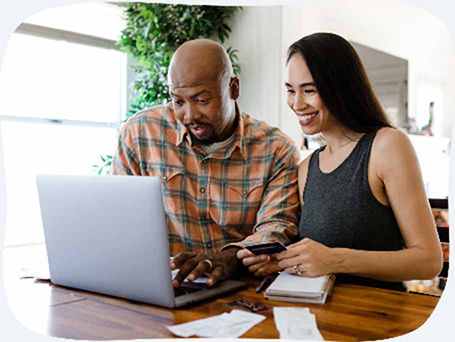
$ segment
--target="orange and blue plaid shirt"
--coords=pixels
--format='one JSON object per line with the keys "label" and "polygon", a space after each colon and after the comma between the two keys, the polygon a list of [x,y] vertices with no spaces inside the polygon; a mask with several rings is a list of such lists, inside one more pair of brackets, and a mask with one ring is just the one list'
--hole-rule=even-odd
{"label": "orange and blue plaid shirt", "polygon": [[[119,142],[111,170],[111,175],[158,176],[163,180],[163,192],[170,246],[171,256],[185,250],[212,255],[228,245],[243,246],[264,242],[279,241],[286,245],[297,238],[298,230],[299,207],[297,183],[297,167],[299,156],[294,143],[281,131],[243,113],[239,115],[239,121],[235,140],[228,146],[209,155],[192,143],[187,128],[175,118],[171,103],[166,106],[147,109],[136,114],[127,121],[120,132]],[[237,113],[241,113],[237,105]]]}

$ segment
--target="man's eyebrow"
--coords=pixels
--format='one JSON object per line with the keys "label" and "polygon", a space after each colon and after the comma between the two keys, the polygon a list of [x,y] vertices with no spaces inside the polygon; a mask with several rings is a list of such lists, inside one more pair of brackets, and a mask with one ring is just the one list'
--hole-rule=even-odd
{"label": "man's eyebrow", "polygon": [[190,98],[194,99],[195,98],[205,93],[210,94],[208,95],[212,94],[207,90],[205,89],[191,96]]}
{"label": "man's eyebrow", "polygon": [[[205,93],[212,94],[207,90],[205,89],[189,97],[191,98],[192,98],[192,99],[197,97]],[[177,97],[181,97],[180,95],[176,94],[172,91],[170,91],[170,95],[173,96]]]}
{"label": "man's eyebrow", "polygon": [[[307,83],[303,83],[298,86],[301,88],[309,86],[315,86],[315,83],[313,82],[305,82]],[[285,82],[285,86],[291,88],[292,88],[292,84],[291,86],[288,82]]]}

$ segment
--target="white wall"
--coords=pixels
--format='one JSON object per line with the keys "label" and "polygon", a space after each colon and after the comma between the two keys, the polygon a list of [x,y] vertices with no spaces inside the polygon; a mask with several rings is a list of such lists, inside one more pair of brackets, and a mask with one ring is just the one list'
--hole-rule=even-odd
{"label": "white wall", "polygon": [[240,77],[240,93],[239,104],[242,111],[276,126],[279,126],[280,94],[275,90],[280,82],[281,41],[281,20],[276,20],[281,17],[282,7],[277,6],[265,7],[246,7],[237,14],[231,26],[232,32],[229,38],[223,45],[227,48],[231,46],[239,51],[238,54],[242,70]]}
{"label": "white wall", "polygon": [[2,135],[1,120],[0,123],[0,236],[3,236],[3,232],[5,231],[6,219],[6,186],[5,182],[4,163],[3,154],[2,139]]}
{"label": "white wall", "polygon": [[291,6],[283,6],[282,18],[281,19],[283,24],[282,29],[283,38],[281,48],[282,53],[280,65],[281,71],[281,80],[277,91],[281,94],[280,107],[280,126],[300,147],[301,141],[301,129],[294,114],[286,103],[286,91],[284,84],[287,79],[286,72],[286,52],[290,45],[304,36],[310,34],[320,31],[320,18],[321,14],[319,9],[308,6],[296,5]]}
{"label": "white wall", "polygon": [[424,136],[412,135],[408,135],[416,151],[419,162],[426,191],[429,198],[446,198],[449,194],[449,177],[450,157],[447,152],[450,139],[448,138]]}
{"label": "white wall", "polygon": [[300,129],[293,114],[287,106],[284,84],[286,75],[285,64],[286,49],[292,43],[305,35],[320,31],[329,31],[340,34],[347,39],[404,59],[409,61],[408,111],[410,116],[415,116],[418,109],[418,89],[423,84],[435,84],[442,90],[444,99],[442,108],[443,116],[436,117],[438,134],[447,137],[451,136],[452,116],[455,111],[455,70],[454,66],[455,56],[448,33],[442,23],[430,13],[412,6],[399,2],[383,0],[352,0],[336,1],[331,0],[310,5],[287,5],[280,7],[247,7],[237,16],[233,25],[233,33],[229,41],[223,44],[227,47],[231,45],[240,50],[239,57],[243,68],[241,78],[241,97],[239,102],[243,111],[248,112],[254,116],[279,126],[296,141],[300,141]]}
{"label": "white wall", "polygon": [[[228,41],[223,44],[226,48],[232,46],[239,51],[239,57],[242,70],[240,78],[240,88],[241,92],[239,102],[241,110],[272,125],[280,127],[296,141],[300,140],[300,129],[293,114],[286,104],[286,94],[284,85],[285,79],[285,62],[286,50],[293,42],[302,37],[304,33],[308,34],[318,31],[319,20],[318,15],[319,11],[299,5],[288,5],[286,6],[275,6],[253,7],[244,6],[243,11],[237,14],[231,26],[232,33]],[[311,12],[311,21],[306,20],[310,28],[306,31],[302,31],[302,17]]]}

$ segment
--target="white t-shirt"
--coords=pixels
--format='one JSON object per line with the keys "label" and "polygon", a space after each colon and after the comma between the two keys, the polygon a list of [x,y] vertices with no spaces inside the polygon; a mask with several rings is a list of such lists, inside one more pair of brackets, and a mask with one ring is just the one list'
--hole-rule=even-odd
{"label": "white t-shirt", "polygon": [[201,149],[205,151],[207,155],[209,155],[218,150],[226,147],[232,143],[235,139],[235,131],[229,138],[223,141],[214,143],[210,145],[203,145],[199,146]]}

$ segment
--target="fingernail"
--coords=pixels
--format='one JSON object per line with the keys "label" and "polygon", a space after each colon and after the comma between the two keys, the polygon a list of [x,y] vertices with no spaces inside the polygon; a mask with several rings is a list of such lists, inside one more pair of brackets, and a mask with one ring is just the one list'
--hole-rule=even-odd
{"label": "fingernail", "polygon": [[173,263],[170,264],[171,270],[174,270],[176,267],[177,266]]}
{"label": "fingernail", "polygon": [[192,274],[191,274],[186,278],[190,281],[194,281],[195,280],[195,276]]}
{"label": "fingernail", "polygon": [[261,255],[261,260],[265,261],[266,259],[267,261],[267,256],[265,255]]}
{"label": "fingernail", "polygon": [[174,287],[178,287],[179,286],[179,282],[177,280],[173,280],[173,285]]}

